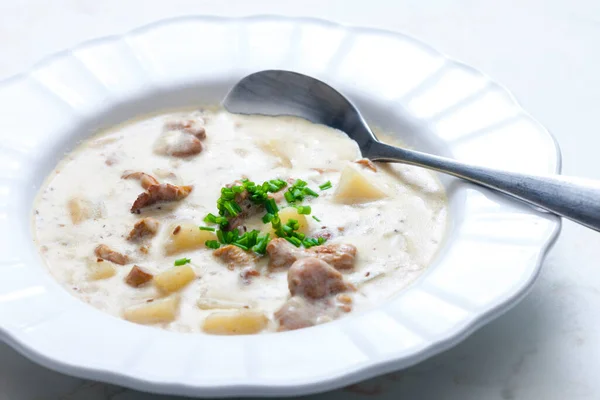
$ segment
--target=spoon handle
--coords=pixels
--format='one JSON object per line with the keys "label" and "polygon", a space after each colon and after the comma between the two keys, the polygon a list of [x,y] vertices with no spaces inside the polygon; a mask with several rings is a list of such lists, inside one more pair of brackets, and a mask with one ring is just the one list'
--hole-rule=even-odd
{"label": "spoon handle", "polygon": [[446,158],[410,150],[399,148],[378,142],[374,142],[364,156],[374,161],[399,162],[423,167],[455,176],[489,188],[494,189],[551,212],[572,220],[600,232],[600,181],[554,175],[540,176],[509,172],[472,165]]}

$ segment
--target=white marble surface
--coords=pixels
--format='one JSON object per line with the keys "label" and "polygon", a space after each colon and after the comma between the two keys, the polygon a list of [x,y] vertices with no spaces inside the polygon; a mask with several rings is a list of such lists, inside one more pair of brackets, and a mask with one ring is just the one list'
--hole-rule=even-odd
{"label": "white marble surface", "polygon": [[[368,26],[402,31],[426,41],[441,51],[481,69],[513,91],[525,108],[555,134],[563,151],[564,173],[600,179],[600,162],[597,155],[600,144],[596,117],[600,102],[600,2],[593,0],[484,0],[372,0],[368,1],[318,0],[274,1],[140,0],[1,0],[0,5],[0,79],[19,72],[45,56],[92,38],[121,32],[161,18],[189,14],[207,14],[237,16],[261,13],[320,17],[346,24]],[[562,234],[546,261],[542,273],[531,294],[518,306],[476,333],[459,346],[408,370],[365,382],[351,388],[312,397],[316,399],[447,399],[451,400],[510,399],[600,399],[600,381],[597,376],[600,365],[600,272],[600,235],[565,221]],[[151,395],[65,376],[39,367],[0,342],[0,400],[104,400],[165,400],[173,397]]]}

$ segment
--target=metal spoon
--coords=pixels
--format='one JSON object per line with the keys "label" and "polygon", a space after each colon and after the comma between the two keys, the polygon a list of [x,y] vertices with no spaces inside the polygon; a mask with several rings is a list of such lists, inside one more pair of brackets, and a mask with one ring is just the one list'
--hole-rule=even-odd
{"label": "metal spoon", "polygon": [[600,230],[600,182],[556,175],[539,176],[502,171],[459,162],[455,160],[411,150],[396,147],[379,142],[366,123],[357,108],[341,94],[328,85],[314,78],[294,72],[278,70],[266,70],[249,75],[236,84],[227,95],[223,103],[224,107],[232,113],[270,115],[268,116],[289,115],[296,116],[343,131],[358,144],[363,157],[376,161],[397,162],[419,166],[452,175],[501,192],[569,219],[595,230]]}

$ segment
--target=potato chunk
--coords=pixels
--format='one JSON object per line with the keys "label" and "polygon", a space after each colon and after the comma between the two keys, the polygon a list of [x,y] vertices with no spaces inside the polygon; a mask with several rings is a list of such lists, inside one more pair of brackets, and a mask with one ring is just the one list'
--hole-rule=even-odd
{"label": "potato chunk", "polygon": [[129,321],[141,324],[147,324],[164,323],[173,321],[176,319],[179,307],[180,300],[178,296],[171,296],[171,297],[155,300],[152,302],[130,307],[124,310],[123,315],[124,318]]}
{"label": "potato chunk", "polygon": [[263,312],[252,310],[240,310],[233,312],[216,312],[209,315],[204,321],[202,327],[203,331],[210,334],[227,335],[241,335],[257,333],[265,329],[268,323],[268,319]]}
{"label": "potato chunk", "polygon": [[285,145],[282,141],[274,139],[263,141],[258,143],[258,146],[266,153],[273,156],[278,159],[279,163],[282,167],[288,168],[292,168],[292,162],[287,149]]}
{"label": "potato chunk", "polygon": [[[302,233],[307,234],[309,227],[309,223],[305,215],[299,214],[296,208],[292,207],[287,207],[280,210],[278,214],[281,220],[282,225],[284,225],[291,219],[297,220],[299,224],[298,232]],[[271,238],[275,238],[276,236],[271,224],[267,224],[263,229],[264,233],[271,233]]]}
{"label": "potato chunk", "polygon": [[69,200],[67,205],[71,219],[73,224],[77,225],[86,220],[94,218],[99,218],[103,216],[104,212],[102,203],[98,203],[96,204],[89,200],[81,197],[74,197]]}
{"label": "potato chunk", "polygon": [[165,251],[167,255],[175,254],[180,252],[193,250],[205,247],[205,242],[208,240],[217,240],[216,236],[214,232],[200,230],[198,225],[190,222],[179,222],[172,225],[169,230],[169,236],[165,244]]}
{"label": "potato chunk", "polygon": [[110,278],[116,274],[116,269],[113,263],[104,260],[100,258],[92,260],[88,264],[89,269],[88,276],[89,280],[98,280]]}
{"label": "potato chunk", "polygon": [[158,289],[168,293],[178,291],[194,280],[196,276],[194,271],[191,266],[187,265],[182,266],[176,266],[159,274],[154,277],[154,283]]}
{"label": "potato chunk", "polygon": [[356,204],[365,203],[378,200],[388,196],[386,193],[376,185],[373,181],[368,179],[364,172],[358,170],[352,166],[346,166],[343,170],[338,184],[335,191],[334,196],[335,201],[346,204]]}

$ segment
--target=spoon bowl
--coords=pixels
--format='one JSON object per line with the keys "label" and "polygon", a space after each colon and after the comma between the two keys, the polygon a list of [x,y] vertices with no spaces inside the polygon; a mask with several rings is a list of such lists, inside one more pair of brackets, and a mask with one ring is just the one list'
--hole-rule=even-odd
{"label": "spoon bowl", "polygon": [[361,151],[365,157],[364,150],[377,140],[358,110],[347,98],[326,83],[311,77],[296,72],[277,70],[266,70],[246,76],[235,85],[228,94],[223,102],[224,107],[230,112],[238,114],[256,114],[272,116],[279,116],[284,115],[301,117],[314,123],[325,125],[344,132],[357,142]]}

